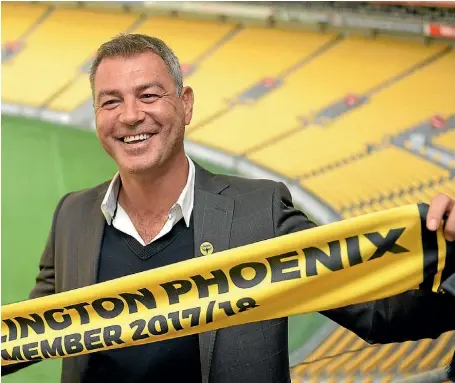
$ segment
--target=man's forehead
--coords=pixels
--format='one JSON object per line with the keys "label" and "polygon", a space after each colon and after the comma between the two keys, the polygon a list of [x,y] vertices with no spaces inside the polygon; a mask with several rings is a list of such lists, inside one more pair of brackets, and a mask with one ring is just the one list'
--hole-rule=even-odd
{"label": "man's forehead", "polygon": [[151,69],[155,70],[160,69],[168,70],[164,61],[160,56],[155,53],[150,51],[150,52],[139,53],[130,55],[118,55],[110,57],[106,57],[102,59],[98,67],[97,73],[101,70],[108,70],[114,67],[118,70],[124,67],[125,69],[129,68],[142,69],[144,70]]}
{"label": "man's forehead", "polygon": [[104,58],[99,65],[95,75],[95,87],[98,91],[102,88],[107,87],[112,88],[116,78],[121,81],[118,83],[126,82],[129,87],[144,87],[145,83],[149,87],[158,87],[164,89],[170,86],[173,80],[164,62],[159,56],[152,52],[148,52],[126,57],[119,56]]}

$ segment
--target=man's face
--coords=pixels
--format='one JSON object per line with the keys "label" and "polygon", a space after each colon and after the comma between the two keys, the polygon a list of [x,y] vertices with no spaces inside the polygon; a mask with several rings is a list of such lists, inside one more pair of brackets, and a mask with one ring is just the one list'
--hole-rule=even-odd
{"label": "man's face", "polygon": [[94,98],[97,134],[104,149],[116,162],[120,170],[137,173],[146,171],[161,165],[183,150],[183,145],[185,126],[191,122],[193,103],[193,94],[191,88],[185,87],[180,98],[177,94],[175,84],[163,60],[151,51],[126,58],[122,57],[108,58],[102,60],[97,70],[94,83]]}

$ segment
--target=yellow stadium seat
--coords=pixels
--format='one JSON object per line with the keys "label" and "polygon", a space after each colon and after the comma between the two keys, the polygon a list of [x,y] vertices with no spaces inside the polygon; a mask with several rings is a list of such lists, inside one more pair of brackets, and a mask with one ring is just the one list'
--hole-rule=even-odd
{"label": "yellow stadium seat", "polygon": [[354,358],[353,358],[343,366],[343,370],[345,374],[352,375],[356,369],[357,370],[358,370],[360,366],[364,364],[375,352],[377,352],[378,347],[376,346],[369,346],[363,350]]}
{"label": "yellow stadium seat", "polygon": [[438,367],[444,367],[448,365],[452,359],[454,352],[453,347],[449,347],[446,351],[441,357],[441,358],[438,362]]}
{"label": "yellow stadium seat", "polygon": [[[347,331],[341,327],[337,327],[337,329],[329,335],[307,359],[306,362],[311,362],[318,359],[329,352],[340,339]],[[301,374],[309,368],[310,364],[302,364],[294,367],[294,372],[299,375]]]}
{"label": "yellow stadium seat", "polygon": [[339,343],[341,339],[347,335],[347,330],[339,326],[338,326],[334,332],[319,346],[309,359],[310,360],[312,360],[320,358],[324,355],[330,352],[331,354],[331,350],[335,347],[335,345]]}
{"label": "yellow stadium seat", "polygon": [[425,339],[418,342],[416,346],[407,356],[407,357],[402,360],[399,367],[399,372],[404,372],[410,370],[413,366],[426,352],[430,351],[431,347],[432,339]]}
{"label": "yellow stadium seat", "polygon": [[381,203],[382,209],[390,209],[397,206],[393,203],[393,201],[389,199],[384,199]]}
{"label": "yellow stadium seat", "polygon": [[380,362],[379,367],[378,366],[379,371],[385,372],[389,371],[399,363],[406,355],[412,347],[413,343],[414,342],[406,342],[402,344],[398,344],[394,352],[387,358]]}
{"label": "yellow stadium seat", "polygon": [[[359,354],[346,352],[345,354],[333,359],[331,363],[326,366],[325,371],[326,372],[330,375],[334,374],[341,369],[344,364],[350,360],[358,356],[358,355]],[[350,349],[355,350],[365,345],[365,341],[359,338],[357,338],[349,348]]]}
{"label": "yellow stadium seat", "polygon": [[442,183],[441,183],[436,186],[435,187],[435,191],[438,193],[442,193],[450,195],[453,195],[455,190],[455,178],[451,179],[453,180],[446,180]]}
{"label": "yellow stadium seat", "polygon": [[455,128],[452,128],[452,129],[433,138],[432,143],[446,149],[454,152],[455,154]]}
{"label": "yellow stadium seat", "polygon": [[[336,355],[343,351],[343,350],[351,348],[351,346],[355,341],[357,337],[353,332],[346,331],[344,335],[331,349],[329,355]],[[327,358],[313,364],[309,365],[306,371],[310,374],[317,373],[324,369],[325,372],[327,366],[332,362],[332,358],[328,357]]]}
{"label": "yellow stadium seat", "polygon": [[92,95],[88,73],[80,73],[72,84],[62,92],[52,101],[48,105],[49,108],[53,110],[60,111],[71,112],[76,110],[80,106],[91,99]]}
{"label": "yellow stadium seat", "polygon": [[439,338],[437,343],[434,346],[421,360],[417,367],[418,370],[425,371],[430,369],[435,362],[439,361],[442,355],[441,354],[446,348],[449,343],[451,347],[453,343],[453,332],[449,332],[444,334]]}
{"label": "yellow stadium seat", "polygon": [[389,357],[392,351],[396,348],[396,344],[387,344],[377,349],[373,356],[367,361],[364,364],[360,365],[360,370],[363,374],[367,373],[371,373],[373,371],[377,369],[379,361],[380,361],[384,358]]}

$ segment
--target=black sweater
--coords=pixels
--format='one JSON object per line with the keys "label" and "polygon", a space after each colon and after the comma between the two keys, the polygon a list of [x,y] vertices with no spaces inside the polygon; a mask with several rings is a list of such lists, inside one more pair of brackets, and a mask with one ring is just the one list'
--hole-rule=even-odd
{"label": "black sweater", "polygon": [[[201,377],[198,338],[197,334],[184,337],[142,345],[94,353],[89,356],[90,360],[83,379],[83,383],[94,382],[174,382],[201,383]],[[146,246],[142,245],[133,238],[111,226],[106,225],[102,243],[98,277],[98,282],[105,281],[183,261],[193,257],[194,249],[194,232],[192,223],[188,229],[182,218],[168,234]]]}

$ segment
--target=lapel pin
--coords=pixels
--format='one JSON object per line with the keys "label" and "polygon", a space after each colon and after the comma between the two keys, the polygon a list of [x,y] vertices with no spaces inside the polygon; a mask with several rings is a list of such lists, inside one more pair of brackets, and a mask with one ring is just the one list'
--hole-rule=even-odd
{"label": "lapel pin", "polygon": [[214,249],[212,244],[209,242],[203,242],[200,246],[200,250],[203,255],[208,255],[212,254]]}

